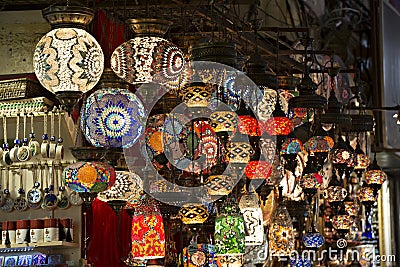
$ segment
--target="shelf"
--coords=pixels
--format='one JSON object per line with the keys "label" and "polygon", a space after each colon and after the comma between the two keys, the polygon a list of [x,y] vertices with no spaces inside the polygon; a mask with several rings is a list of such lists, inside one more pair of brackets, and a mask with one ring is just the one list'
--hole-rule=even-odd
{"label": "shelf", "polygon": [[8,248],[5,244],[0,244],[0,252],[4,252],[6,250],[11,250],[21,248],[33,248],[31,249],[38,248],[42,248],[67,247],[73,248],[75,247],[79,247],[78,243],[67,242],[63,241],[53,241],[51,242],[29,243],[29,244],[24,243],[22,244],[11,244]]}

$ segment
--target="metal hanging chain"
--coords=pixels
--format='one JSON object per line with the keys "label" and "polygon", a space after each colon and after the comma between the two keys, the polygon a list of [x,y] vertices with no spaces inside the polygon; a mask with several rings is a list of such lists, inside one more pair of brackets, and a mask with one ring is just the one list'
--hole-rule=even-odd
{"label": "metal hanging chain", "polygon": [[34,115],[32,112],[31,115],[32,115],[30,119],[31,132],[33,135],[34,131]]}
{"label": "metal hanging chain", "polygon": [[43,131],[43,136],[47,135],[47,130],[48,130],[47,126],[48,120],[48,114],[46,111],[44,114],[44,119],[43,126],[44,124],[43,128],[44,132]]}
{"label": "metal hanging chain", "polygon": [[63,141],[62,137],[61,136],[61,113],[62,115],[61,109],[58,109],[58,143],[62,143]]}
{"label": "metal hanging chain", "polygon": [[54,111],[55,110],[51,111],[50,118],[50,134],[51,134],[50,138],[53,138],[55,136],[54,123]]}
{"label": "metal hanging chain", "polygon": [[26,138],[26,125],[27,119],[27,115],[24,111],[23,120],[23,139]]}

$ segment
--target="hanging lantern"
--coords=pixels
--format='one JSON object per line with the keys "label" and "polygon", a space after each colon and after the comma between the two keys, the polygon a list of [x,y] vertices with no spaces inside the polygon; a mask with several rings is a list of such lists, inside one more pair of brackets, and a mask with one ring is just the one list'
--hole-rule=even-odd
{"label": "hanging lantern", "polygon": [[323,166],[326,158],[327,158],[329,152],[333,148],[334,144],[334,140],[330,137],[325,135],[321,127],[321,126],[318,127],[319,131],[304,144],[305,149],[310,153],[310,155],[314,156],[316,160],[315,163],[318,170],[322,169]]}
{"label": "hanging lantern", "polygon": [[107,164],[100,162],[78,162],[67,166],[63,172],[63,180],[66,185],[72,190],[79,193],[97,193],[105,190],[110,188],[115,183],[116,179],[116,173],[113,167]]}
{"label": "hanging lantern", "polygon": [[237,203],[231,200],[227,200],[229,201],[224,202],[219,210],[218,214],[215,220],[215,231],[214,236],[216,248],[216,254],[219,256],[228,256],[243,255],[245,252],[245,225],[243,217],[241,214]]}
{"label": "hanging lantern", "polygon": [[154,83],[161,84],[167,87],[167,89],[176,89],[187,82],[187,68],[185,58],[181,50],[170,42],[162,38],[168,30],[172,23],[165,20],[144,18],[142,19],[132,19],[126,20],[130,28],[136,36],[117,47],[111,56],[111,67],[118,77],[131,84]]}
{"label": "hanging lantern", "polygon": [[208,181],[204,184],[207,189],[207,193],[211,196],[222,196],[227,195],[232,192],[233,189],[236,183],[235,179],[231,176],[221,175],[213,175],[208,177]]}
{"label": "hanging lantern", "polygon": [[290,267],[311,267],[312,265],[312,261],[311,263],[310,259],[298,257],[294,258],[296,259],[290,259]]}
{"label": "hanging lantern", "polygon": [[249,143],[245,142],[237,142],[233,141],[228,144],[227,149],[228,150],[227,155],[227,161],[229,161],[229,163],[240,163],[245,164],[249,162],[250,161],[250,157],[254,154],[254,151],[252,147]]}
{"label": "hanging lantern", "polygon": [[357,193],[359,201],[364,205],[367,206],[371,206],[376,202],[377,198],[377,196],[372,188],[368,187],[363,187],[359,189]]}
{"label": "hanging lantern", "polygon": [[302,239],[304,246],[309,249],[319,249],[325,242],[324,236],[319,233],[320,232],[314,231],[316,232],[309,232],[304,235]]}
{"label": "hanging lantern", "polygon": [[373,162],[369,167],[365,175],[365,177],[366,185],[374,189],[374,194],[377,194],[377,192],[381,187],[383,183],[387,180],[387,173],[383,172],[381,168],[378,164],[376,158],[376,154],[375,154]]}
{"label": "hanging lantern", "polygon": [[323,181],[323,177],[318,173],[306,173],[299,178],[299,185],[302,189],[305,195],[308,196],[308,202],[311,203],[312,198],[316,193],[318,189],[321,185]]}
{"label": "hanging lantern", "polygon": [[134,259],[153,259],[165,257],[165,231],[162,216],[159,209],[156,204],[155,200],[150,198],[143,198],[136,208],[133,216],[132,217],[132,229],[131,233],[132,249],[131,251]]}
{"label": "hanging lantern", "polygon": [[240,210],[243,215],[247,231],[245,241],[246,246],[261,245],[263,242],[264,237],[263,216],[258,197],[254,192],[246,192],[241,198],[239,202],[239,206]]}
{"label": "hanging lantern", "polygon": [[289,170],[290,171],[294,174],[297,166],[297,154],[303,150],[303,146],[301,141],[299,139],[295,138],[287,138],[283,143],[281,148],[280,153],[285,160],[285,169]]}
{"label": "hanging lantern", "polygon": [[211,102],[212,97],[212,93],[214,89],[212,85],[208,84],[200,83],[194,83],[190,85],[181,90],[180,95],[182,96],[182,100],[188,107],[193,108],[206,108]]}
{"label": "hanging lantern", "polygon": [[345,214],[338,214],[340,215],[335,215],[331,220],[333,227],[342,235],[348,233],[351,227],[354,223],[354,219],[352,216]]}
{"label": "hanging lantern", "polygon": [[260,161],[250,161],[246,166],[244,171],[246,176],[250,179],[261,179],[265,180],[269,178],[272,172],[272,167],[270,163],[266,161],[258,160]]}
{"label": "hanging lantern", "polygon": [[103,201],[107,202],[115,200],[121,200],[125,202],[125,203],[131,199],[139,198],[142,192],[142,181],[140,177],[136,174],[131,172],[123,171],[116,171],[116,180],[115,184],[110,187],[109,189],[99,193],[97,198]]}
{"label": "hanging lantern", "polygon": [[330,159],[332,163],[334,168],[338,171],[339,177],[340,178],[342,178],[347,167],[352,161],[353,159],[353,154],[351,150],[347,147],[340,133],[339,132],[338,140],[335,144],[335,145],[330,152]]}
{"label": "hanging lantern", "polygon": [[208,244],[192,244],[188,247],[183,249],[183,266],[186,267],[199,267],[214,266],[218,266],[217,263],[217,258],[215,254],[216,253],[215,246]]}
{"label": "hanging lantern", "polygon": [[360,207],[359,203],[350,199],[349,199],[344,202],[345,211],[349,214],[349,215],[354,217],[358,216],[358,214]]}
{"label": "hanging lantern", "polygon": [[81,110],[81,128],[86,138],[92,146],[101,147],[117,147],[128,148],[132,146],[137,142],[144,131],[144,128],[141,120],[145,115],[144,107],[136,95],[125,89],[104,88],[96,91],[87,98]]}
{"label": "hanging lantern", "polygon": [[208,218],[209,214],[207,209],[208,208],[203,205],[199,204],[186,204],[179,210],[178,215],[184,224],[188,225],[199,224],[203,224]]}
{"label": "hanging lantern", "polygon": [[362,173],[367,169],[370,164],[370,160],[368,156],[362,151],[360,144],[358,140],[355,151],[356,156],[356,160],[354,168],[354,170],[358,177],[360,178],[362,177]]}
{"label": "hanging lantern", "polygon": [[[264,122],[268,120],[271,116],[276,106],[277,96],[277,94],[276,90],[271,89],[267,88],[263,88],[263,97],[260,103],[258,104],[257,109],[257,114],[259,119]],[[284,97],[280,97],[279,99],[280,103],[279,103],[282,110],[286,113],[288,112],[288,104],[285,98]]]}
{"label": "hanging lantern", "polygon": [[245,262],[245,256],[243,255],[231,255],[227,256],[218,256],[217,260],[219,264],[218,266],[225,267],[242,267]]}
{"label": "hanging lantern", "polygon": [[288,212],[285,206],[280,204],[275,210],[272,218],[270,227],[269,232],[269,246],[270,252],[272,256],[290,256],[292,251],[294,250],[294,234],[292,221]]}
{"label": "hanging lantern", "polygon": [[40,83],[48,90],[56,94],[56,96],[65,107],[68,112],[72,111],[74,106],[82,94],[90,90],[98,83],[104,68],[104,56],[100,46],[93,36],[84,30],[94,17],[94,11],[88,8],[73,6],[52,6],[43,10],[42,13],[45,18],[52,26],[52,30],[40,39],[35,49],[33,59],[33,64],[35,73]]}
{"label": "hanging lantern", "polygon": [[251,116],[247,115],[243,115],[238,117],[239,118],[239,122],[238,127],[240,133],[251,136],[259,136],[261,135],[260,124],[262,122],[257,121],[257,119]]}
{"label": "hanging lantern", "polygon": [[291,120],[289,118],[285,117],[271,117],[265,122],[264,127],[265,132],[266,132],[271,136],[287,136],[293,129],[293,124]]}
{"label": "hanging lantern", "polygon": [[210,117],[211,121],[210,124],[212,128],[217,134],[223,132],[232,132],[236,130],[236,127],[238,123],[238,119],[236,113],[232,111],[216,111],[212,113],[211,113]]}
{"label": "hanging lantern", "polygon": [[343,202],[347,195],[347,190],[344,188],[340,186],[336,185],[331,185],[326,189],[325,189],[323,194],[325,199],[326,199],[330,206],[337,208],[343,204]]}

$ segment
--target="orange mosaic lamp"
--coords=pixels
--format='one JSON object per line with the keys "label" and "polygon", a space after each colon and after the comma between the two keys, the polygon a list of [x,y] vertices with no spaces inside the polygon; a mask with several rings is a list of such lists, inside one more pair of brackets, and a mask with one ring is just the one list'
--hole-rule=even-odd
{"label": "orange mosaic lamp", "polygon": [[260,136],[261,134],[260,123],[262,122],[257,121],[257,119],[252,116],[247,115],[243,115],[238,117],[239,119],[239,125],[238,123],[239,132],[246,135],[253,136]]}
{"label": "orange mosaic lamp", "polygon": [[246,165],[245,170],[245,175],[250,179],[268,179],[270,176],[272,172],[272,167],[270,163],[266,161],[260,161],[262,160],[258,161],[251,161]]}
{"label": "orange mosaic lamp", "polygon": [[163,219],[160,211],[156,204],[156,200],[149,198],[144,198],[139,203],[132,217],[132,226],[131,237],[132,247],[131,252],[134,259],[156,259],[165,257],[165,233]]}

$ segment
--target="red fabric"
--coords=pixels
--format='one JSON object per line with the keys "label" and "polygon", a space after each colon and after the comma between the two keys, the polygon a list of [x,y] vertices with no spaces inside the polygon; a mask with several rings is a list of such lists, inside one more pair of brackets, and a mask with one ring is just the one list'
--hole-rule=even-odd
{"label": "red fabric", "polygon": [[124,23],[108,14],[103,10],[99,10],[96,14],[92,24],[93,28],[92,29],[93,35],[100,45],[104,53],[105,65],[106,69],[110,67],[110,58],[113,51],[120,45],[125,41],[125,28]]}
{"label": "red fabric", "polygon": [[131,249],[131,228],[132,224],[130,215],[126,211],[125,209],[119,213],[118,217],[108,204],[97,199],[95,199],[92,204],[92,218],[88,218],[88,235],[90,235],[88,252],[87,254],[89,263],[93,263],[95,267],[124,267],[126,266],[121,259],[125,259]]}

